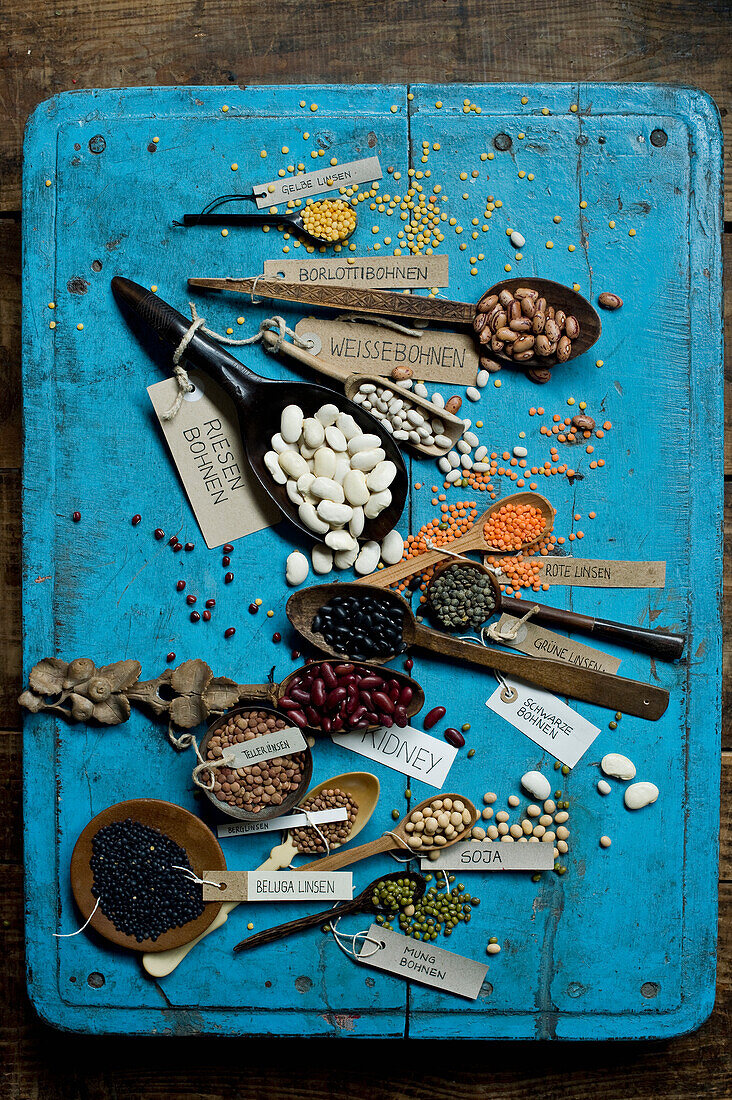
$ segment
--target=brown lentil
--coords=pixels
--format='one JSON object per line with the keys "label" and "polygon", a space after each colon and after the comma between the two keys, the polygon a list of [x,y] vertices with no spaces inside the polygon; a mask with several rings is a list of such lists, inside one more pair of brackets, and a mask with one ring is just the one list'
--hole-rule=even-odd
{"label": "brown lentil", "polygon": [[[342,844],[346,841],[350,834],[358,812],[358,804],[350,794],[338,788],[328,788],[315,795],[311,796],[302,803],[302,807],[311,812],[345,806],[348,815],[345,820],[318,824],[318,830],[327,840],[329,845]],[[326,852],[326,847],[321,836],[313,827],[308,826],[290,830],[290,836],[298,851],[313,854],[320,854]]]}
{"label": "brown lentil", "polygon": [[[258,763],[238,768],[222,767],[203,773],[202,781],[208,783],[213,775],[213,794],[220,801],[255,814],[268,807],[281,805],[289,793],[296,790],[302,781],[305,754],[301,752],[284,757],[276,757],[262,760]],[[213,734],[207,745],[206,760],[212,761],[226,756],[226,749],[288,726],[283,718],[265,711],[250,710],[233,716]]]}

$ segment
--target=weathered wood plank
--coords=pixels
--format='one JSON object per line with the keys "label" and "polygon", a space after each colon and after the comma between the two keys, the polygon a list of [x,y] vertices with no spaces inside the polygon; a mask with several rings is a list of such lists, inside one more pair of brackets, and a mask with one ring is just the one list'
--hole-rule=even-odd
{"label": "weathered wood plank", "polygon": [[0,727],[20,729],[20,714],[17,701],[21,683],[21,593],[20,570],[21,548],[20,473],[16,470],[0,470],[0,652],[3,674],[0,680]]}
{"label": "weathered wood plank", "polygon": [[729,145],[732,134],[728,74],[729,40],[724,3],[703,4],[685,0],[659,5],[637,0],[597,0],[577,6],[551,0],[538,10],[533,0],[516,0],[510,5],[486,4],[478,0],[427,0],[390,6],[387,20],[380,0],[368,0],[349,6],[347,29],[326,0],[287,0],[279,5],[276,19],[262,18],[262,5],[254,0],[240,0],[234,7],[225,0],[213,0],[204,6],[190,0],[172,6],[160,0],[151,0],[142,19],[137,8],[111,0],[90,7],[66,0],[39,5],[7,0],[0,19],[5,59],[0,87],[6,124],[0,132],[0,201],[4,210],[20,208],[21,139],[25,119],[38,102],[59,91],[77,88],[147,85],[346,82],[417,82],[440,78],[454,82],[521,81],[667,81],[694,84],[712,93],[720,107]]}
{"label": "weathered wood plank", "polygon": [[21,351],[20,347],[21,311],[21,229],[19,220],[11,218],[0,218],[0,425],[0,468],[19,467],[21,463]]}

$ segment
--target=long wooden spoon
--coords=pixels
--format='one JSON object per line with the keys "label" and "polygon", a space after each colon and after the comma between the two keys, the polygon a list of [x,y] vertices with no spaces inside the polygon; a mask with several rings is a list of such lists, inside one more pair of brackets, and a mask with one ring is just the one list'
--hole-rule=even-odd
{"label": "long wooden spoon", "polygon": [[[407,646],[417,646],[453,660],[477,665],[499,671],[562,696],[568,696],[628,714],[652,720],[659,719],[668,707],[669,692],[665,689],[600,671],[580,668],[557,660],[519,655],[505,650],[459,640],[418,622],[408,604],[395,593],[386,590],[382,594],[385,601],[403,611],[402,637]],[[346,655],[337,652],[327,645],[322,635],[312,629],[313,618],[336,595],[355,594],[372,595],[372,589],[357,583],[336,583],[310,587],[291,594],[286,609],[289,620],[304,638],[321,651],[343,659]],[[374,663],[382,663],[393,658],[396,654],[388,654]]]}
{"label": "long wooden spoon", "polygon": [[369,884],[362,892],[352,899],[338,904],[323,912],[308,915],[273,927],[248,937],[236,945],[233,949],[235,953],[278,940],[293,934],[339,918],[348,914],[370,909],[375,912],[385,913],[394,912],[373,901],[374,892],[381,883],[407,878],[413,885],[412,901],[417,901],[423,896],[426,888],[426,881],[422,875],[409,871],[397,871],[380,877]]}
{"label": "long wooden spoon", "polygon": [[[453,554],[464,554],[470,551],[514,554],[530,548],[551,532],[556,514],[549,501],[540,494],[528,491],[513,494],[493,502],[487,510],[476,518],[470,530],[452,542],[447,547],[429,550],[415,558],[407,559],[363,577],[359,583],[386,588],[418,572],[422,572]],[[486,542],[484,528],[490,516],[508,503],[516,504],[529,504],[541,511],[545,521],[544,529],[534,538],[509,551],[505,551]]]}
{"label": "long wooden spoon", "polygon": [[[380,785],[376,776],[363,772],[353,772],[339,775],[326,780],[311,789],[302,801],[314,797],[325,789],[336,788],[344,791],[352,796],[358,805],[357,814],[348,837],[348,842],[356,837],[368,823],[378,802]],[[223,902],[217,916],[205,932],[179,947],[161,952],[143,954],[142,959],[143,966],[147,973],[156,978],[164,977],[171,973],[195,946],[207,935],[226,923],[229,915],[239,902]],[[283,842],[272,849],[269,858],[257,869],[263,871],[275,871],[287,868],[298,853],[294,843],[292,833],[288,832]],[[334,842],[330,847],[335,848],[342,846]]]}
{"label": "long wooden spoon", "polygon": [[642,651],[663,659],[672,660],[680,658],[683,652],[685,641],[684,636],[659,629],[646,629],[632,625],[597,618],[562,609],[539,604],[532,601],[504,596],[496,579],[482,564],[475,562],[448,560],[436,570],[427,587],[425,594],[427,602],[431,605],[433,584],[446,570],[469,569],[487,576],[493,591],[494,607],[484,622],[503,613],[518,617],[532,611],[532,621],[550,624],[571,632],[578,631],[588,633],[594,637]]}
{"label": "long wooden spoon", "polygon": [[[370,288],[337,287],[313,284],[291,283],[276,279],[248,278],[197,278],[188,279],[189,288],[230,291],[251,295],[256,294],[265,298],[372,314],[382,314],[472,327],[477,313],[476,304]],[[597,340],[602,329],[599,316],[590,303],[570,288],[547,279],[523,277],[517,279],[505,280],[489,289],[481,298],[504,289],[513,291],[520,285],[535,291],[551,305],[578,319],[580,327],[579,337],[573,340],[569,360],[587,351]],[[520,365],[524,367],[546,366],[547,362],[538,358]]]}
{"label": "long wooden spoon", "polygon": [[446,848],[468,837],[478,818],[478,811],[473,803],[463,795],[452,793],[439,793],[427,798],[411,809],[407,815],[392,829],[385,832],[377,839],[357,847],[318,859],[299,868],[299,870],[334,870],[354,864],[373,855],[399,849],[406,850],[416,856],[420,853],[409,846],[410,833],[405,828],[415,811],[423,811],[438,799],[460,800],[471,815],[471,821],[464,824],[454,837],[447,839],[439,850]]}
{"label": "long wooden spoon", "polygon": [[279,340],[278,334],[272,331],[263,331],[263,340],[269,347],[274,347],[279,343],[279,350],[299,362],[344,384],[345,395],[353,401],[363,384],[368,383],[388,389],[401,399],[423,412],[428,419],[437,418],[443,423],[443,434],[449,441],[449,445],[440,447],[435,444],[430,445],[411,443],[405,444],[430,457],[440,457],[446,454],[464,434],[465,426],[463,420],[409,390],[405,389],[392,380],[375,374],[354,374],[336,362],[329,362],[291,342]]}

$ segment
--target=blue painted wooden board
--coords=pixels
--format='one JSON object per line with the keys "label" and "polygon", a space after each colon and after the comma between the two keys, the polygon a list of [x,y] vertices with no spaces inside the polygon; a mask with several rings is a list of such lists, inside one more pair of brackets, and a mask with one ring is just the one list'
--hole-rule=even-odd
{"label": "blue painted wooden board", "polygon": [[[251,683],[292,669],[285,615],[284,559],[299,539],[283,526],[239,540],[233,558],[235,584],[224,587],[219,552],[206,551],[152,415],[145,388],[164,375],[122,324],[108,288],[115,272],[157,287],[165,300],[185,309],[189,274],[254,274],[286,244],[276,232],[172,231],[170,221],[215,196],[262,180],[320,147],[343,161],[375,153],[403,175],[400,184],[385,176],[381,192],[404,190],[409,166],[425,172],[425,190],[441,185],[446,212],[466,228],[461,236],[445,226],[451,297],[472,301],[505,270],[578,283],[589,299],[610,288],[626,300],[620,314],[603,314],[604,334],[591,353],[563,367],[543,389],[508,371],[467,411],[491,451],[511,448],[524,430],[532,462],[549,457],[530,406],[565,413],[571,396],[614,427],[596,448],[603,470],[572,457],[584,480],[541,482],[558,511],[556,530],[567,535],[578,510],[586,557],[665,559],[669,576],[665,591],[555,590],[549,598],[583,612],[688,632],[688,658],[672,667],[621,651],[624,675],[652,679],[671,690],[670,709],[657,724],[625,718],[613,733],[606,709],[577,705],[602,731],[595,746],[562,785],[572,805],[569,874],[470,879],[482,903],[445,946],[483,961],[491,934],[504,945],[475,1004],[358,967],[318,930],[233,960],[230,952],[251,919],[261,929],[284,918],[274,907],[244,906],[160,985],[144,977],[137,960],[90,937],[52,938],[79,926],[67,879],[73,841],[91,816],[122,797],[161,796],[206,813],[192,792],[190,756],[172,751],[162,728],[135,711],[127,724],[107,731],[28,716],[25,736],[28,987],[40,1015],[58,1026],[81,1032],[173,1034],[615,1038],[671,1036],[696,1027],[711,1010],[714,987],[720,693],[721,443],[720,135],[714,104],[695,89],[599,85],[136,89],[65,94],[39,106],[28,125],[24,173],[25,668],[47,655],[141,659],[146,678],[162,670],[167,652],[205,658],[217,673]],[[448,784],[477,800],[491,788],[503,803],[527,768],[541,767],[554,779],[553,760],[485,708],[492,678],[417,655],[415,671],[431,705],[446,701],[451,723],[470,722],[474,759],[460,752]],[[626,752],[662,792],[657,803],[636,816],[623,809],[621,790],[602,800],[593,763],[609,750]],[[212,328],[251,332],[269,310],[222,298],[205,305]],[[379,767],[383,800],[363,839],[374,839],[404,807],[405,778]],[[355,241],[360,255],[402,224],[361,203]],[[193,592],[218,598],[214,621],[192,625],[174,586],[181,575]],[[346,749],[318,745],[313,780],[362,766]],[[230,868],[256,867],[272,843],[256,839],[224,842]],[[435,514],[429,489],[413,490],[400,530],[415,529]],[[256,348],[241,355],[255,370],[286,378],[291,368]],[[194,553],[175,555],[151,537],[156,526],[197,542]],[[394,864],[383,856],[353,869],[357,888]],[[412,482],[439,483],[432,463],[412,459]],[[504,230],[510,225],[526,235],[523,259],[517,261]],[[511,136],[511,148],[481,161],[499,132]],[[502,202],[482,233],[487,193]],[[423,165],[422,141],[441,146]],[[245,608],[257,595],[265,602],[255,618]],[[608,852],[597,846],[601,832],[614,839]],[[343,924],[353,932],[366,923],[355,916]],[[415,801],[431,792],[414,780]],[[482,108],[464,113],[464,98]]]}

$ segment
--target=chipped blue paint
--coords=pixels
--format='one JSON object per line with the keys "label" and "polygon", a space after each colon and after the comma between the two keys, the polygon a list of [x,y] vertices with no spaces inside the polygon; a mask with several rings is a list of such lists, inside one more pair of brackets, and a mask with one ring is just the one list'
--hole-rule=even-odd
{"label": "chipped blue paint", "polygon": [[[225,588],[217,552],[206,551],[150,413],[145,387],[164,375],[119,319],[108,288],[115,272],[158,287],[163,298],[183,308],[188,274],[252,274],[283,245],[277,234],[170,229],[172,218],[300,160],[319,145],[342,161],[374,153],[403,174],[399,185],[385,175],[381,192],[404,189],[409,155],[426,191],[439,183],[464,233],[445,228],[451,296],[467,300],[501,277],[504,268],[580,284],[588,298],[610,288],[626,300],[620,314],[603,314],[603,337],[590,354],[563,367],[541,390],[507,370],[465,414],[484,421],[483,441],[500,452],[525,431],[531,456],[546,457],[530,405],[564,413],[569,396],[615,426],[595,449],[607,466],[590,471],[588,455],[572,459],[586,480],[547,482],[562,533],[579,510],[586,556],[664,558],[670,567],[665,591],[557,590],[576,610],[689,632],[688,658],[673,668],[622,652],[624,675],[654,679],[671,689],[671,706],[658,724],[624,719],[614,734],[602,708],[577,707],[603,730],[594,748],[562,784],[572,804],[569,873],[563,877],[494,876],[469,880],[482,902],[446,946],[483,960],[487,936],[498,935],[503,953],[491,959],[486,988],[474,1005],[356,966],[318,931],[234,960],[230,951],[251,919],[259,929],[282,918],[273,907],[242,907],[168,978],[154,984],[143,976],[137,960],[85,935],[59,941],[50,934],[79,926],[66,877],[73,843],[89,817],[119,798],[163,796],[205,813],[191,790],[191,759],[169,748],[162,728],[138,713],[118,729],[99,730],[28,716],[25,737],[26,804],[35,807],[26,822],[28,986],[40,1015],[73,1031],[163,1034],[512,1037],[602,1038],[663,1037],[691,1030],[707,1016],[713,1002],[721,654],[721,420],[720,137],[716,111],[707,96],[690,89],[636,85],[467,86],[395,87],[142,89],[64,94],[37,107],[26,135],[24,185],[25,530],[24,543],[25,671],[43,655],[140,658],[146,678],[162,670],[166,652],[204,657],[216,671],[247,683],[291,670],[287,635],[279,648],[270,633],[285,626],[283,562],[295,539],[280,527],[239,541],[233,559],[236,583]],[[417,655],[415,671],[431,704],[448,702],[450,723],[470,722],[474,760],[459,753],[449,784],[478,800],[487,788],[506,798],[528,767],[552,771],[552,760],[483,707],[493,682],[485,675]],[[591,762],[613,749],[627,752],[661,791],[660,801],[637,817],[623,810],[620,790],[601,800]],[[380,813],[363,835],[369,841],[389,825],[391,807],[404,807],[404,778],[382,769]],[[213,623],[192,625],[173,588],[182,574],[194,592],[218,597]],[[361,204],[356,241],[360,254],[403,223]],[[269,310],[221,298],[204,305],[217,331],[246,314],[246,333]],[[314,780],[361,766],[345,749],[317,746]],[[225,841],[230,867],[256,866],[270,847],[263,839]],[[156,525],[197,542],[192,555],[173,555],[151,537]],[[254,348],[241,357],[262,373],[288,378],[290,367]],[[435,512],[426,489],[412,492],[408,522],[413,531]],[[353,869],[356,887],[394,865],[384,858]],[[518,262],[504,231],[518,227],[528,241]],[[413,481],[436,482],[433,465],[413,459]],[[249,617],[245,606],[258,594],[276,615]],[[503,202],[489,222],[482,217],[487,192]],[[498,132],[512,137],[509,151],[493,150]],[[422,164],[422,141],[442,146]],[[614,839],[608,852],[596,845],[603,831]],[[233,622],[238,634],[225,643],[222,629]],[[463,112],[464,98],[480,106],[481,114]],[[365,924],[354,916],[343,925],[353,932]],[[413,781],[415,800],[430,792]]]}

